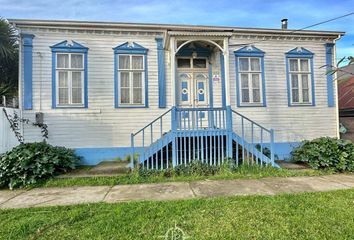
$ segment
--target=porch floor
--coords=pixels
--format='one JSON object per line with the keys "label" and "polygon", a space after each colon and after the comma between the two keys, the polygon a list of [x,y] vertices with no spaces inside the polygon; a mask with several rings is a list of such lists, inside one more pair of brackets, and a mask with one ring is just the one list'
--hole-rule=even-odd
{"label": "porch floor", "polygon": [[19,208],[36,207],[90,203],[105,202],[109,203],[127,201],[155,200],[159,201],[168,200],[188,199],[206,197],[248,195],[273,195],[285,193],[327,191],[354,188],[354,174],[336,174],[332,175],[313,177],[309,177],[267,178],[255,180],[232,180],[204,181],[169,183],[127,185],[104,186],[69,187],[61,188],[38,188],[27,190],[14,190],[16,191],[4,190],[0,190],[0,208]]}

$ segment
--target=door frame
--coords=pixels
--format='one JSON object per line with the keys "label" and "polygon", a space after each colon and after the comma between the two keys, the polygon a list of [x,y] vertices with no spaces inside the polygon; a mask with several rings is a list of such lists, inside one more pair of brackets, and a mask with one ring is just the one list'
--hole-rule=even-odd
{"label": "door frame", "polygon": [[[188,107],[197,108],[202,107],[200,108],[212,107],[212,86],[210,86],[212,83],[211,79],[211,75],[212,67],[208,57],[197,57],[197,59],[206,59],[206,68],[193,68],[193,57],[189,56],[181,56],[176,58],[176,84],[175,88],[176,98],[176,107]],[[180,95],[179,91],[180,87],[180,82],[179,75],[183,73],[191,75],[189,86],[190,88],[190,102],[189,106],[185,105],[180,105]],[[195,75],[199,73],[204,74],[206,78],[205,84],[205,88],[206,104],[202,106],[197,106],[195,102],[198,95],[197,90],[197,83]],[[178,68],[178,59],[190,59],[190,68]]]}

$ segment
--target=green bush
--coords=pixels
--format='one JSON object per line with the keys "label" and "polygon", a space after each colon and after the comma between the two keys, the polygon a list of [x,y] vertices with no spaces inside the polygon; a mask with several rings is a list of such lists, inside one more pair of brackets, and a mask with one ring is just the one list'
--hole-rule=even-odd
{"label": "green bush", "polygon": [[326,137],[322,137],[311,141],[304,141],[301,146],[294,149],[291,154],[294,161],[299,161],[308,163],[311,168],[315,169],[328,169],[341,172],[346,171],[354,171],[354,144],[349,141],[345,140],[338,139]]}
{"label": "green bush", "polygon": [[55,147],[43,142],[31,143],[21,144],[4,154],[0,156],[0,187],[8,186],[11,189],[18,187],[27,186],[36,183],[40,180],[49,178],[60,173],[65,172],[71,169],[74,169],[76,164],[80,161],[80,158],[75,154],[73,150],[62,147]]}

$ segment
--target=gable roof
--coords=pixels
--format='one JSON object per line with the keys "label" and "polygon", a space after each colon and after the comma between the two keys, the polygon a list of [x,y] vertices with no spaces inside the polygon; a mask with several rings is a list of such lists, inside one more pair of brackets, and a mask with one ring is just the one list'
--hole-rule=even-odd
{"label": "gable roof", "polygon": [[347,80],[341,81],[339,81],[338,86],[338,100],[339,108],[340,110],[349,109],[354,109],[354,76],[353,76]]}

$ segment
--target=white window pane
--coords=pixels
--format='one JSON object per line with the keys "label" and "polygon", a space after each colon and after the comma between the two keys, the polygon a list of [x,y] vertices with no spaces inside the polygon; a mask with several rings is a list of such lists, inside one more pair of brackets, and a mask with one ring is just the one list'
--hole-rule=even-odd
{"label": "white window pane", "polygon": [[301,75],[302,81],[302,88],[305,89],[303,88],[308,89],[309,88],[308,79],[308,75],[307,74],[303,74]]}
{"label": "white window pane", "polygon": [[253,102],[258,103],[260,102],[260,89],[253,89]]}
{"label": "white window pane", "polygon": [[309,68],[308,59],[300,59],[300,67],[301,71],[305,72],[309,72]]}
{"label": "white window pane", "polygon": [[247,88],[249,87],[248,84],[249,86],[248,81],[248,74],[241,74],[241,88]]}
{"label": "white window pane", "polygon": [[134,88],[133,91],[133,102],[136,104],[142,104],[142,88]]}
{"label": "white window pane", "polygon": [[302,90],[303,96],[303,102],[309,102],[309,89],[304,89]]}
{"label": "white window pane", "polygon": [[239,58],[239,70],[242,71],[249,71],[249,58]]}
{"label": "white window pane", "polygon": [[119,69],[130,69],[130,56],[128,55],[119,55]]}
{"label": "white window pane", "polygon": [[143,69],[143,56],[132,56],[132,69],[136,69],[141,70]]}
{"label": "white window pane", "polygon": [[75,88],[81,88],[82,86],[82,72],[72,72],[72,87]]}
{"label": "white window pane", "polygon": [[290,67],[290,71],[298,71],[298,59],[290,59],[289,62]]}
{"label": "white window pane", "polygon": [[261,70],[260,63],[260,58],[251,58],[251,71],[259,71]]}
{"label": "white window pane", "polygon": [[68,72],[64,72],[60,71],[59,73],[58,71],[58,87],[68,87]]}
{"label": "white window pane", "polygon": [[242,89],[242,102],[247,103],[249,102],[249,90],[247,89]]}
{"label": "white window pane", "polygon": [[292,101],[295,102],[299,102],[299,93],[298,89],[292,89]]}
{"label": "white window pane", "polygon": [[142,73],[133,73],[133,87],[140,87],[141,89],[142,85]]}
{"label": "white window pane", "polygon": [[59,104],[67,104],[69,103],[68,92],[68,88],[59,88]]}
{"label": "white window pane", "polygon": [[126,104],[130,103],[130,89],[128,88],[121,88],[121,92],[120,90],[121,96],[121,103]]}
{"label": "white window pane", "polygon": [[294,88],[298,88],[299,87],[298,82],[298,75],[296,74],[291,74],[291,87]]}
{"label": "white window pane", "polygon": [[82,102],[82,89],[80,88],[72,88],[72,103],[75,104],[81,104]]}
{"label": "white window pane", "polygon": [[128,87],[130,86],[129,77],[129,72],[121,72],[120,75],[120,87]]}
{"label": "white window pane", "polygon": [[252,87],[255,88],[260,88],[260,74],[252,74]]}
{"label": "white window pane", "polygon": [[83,68],[83,55],[81,54],[72,54],[71,57],[71,68]]}
{"label": "white window pane", "polygon": [[69,68],[69,55],[67,54],[57,54],[57,68]]}

